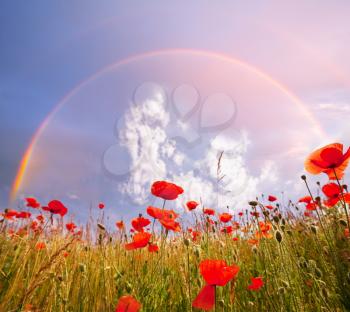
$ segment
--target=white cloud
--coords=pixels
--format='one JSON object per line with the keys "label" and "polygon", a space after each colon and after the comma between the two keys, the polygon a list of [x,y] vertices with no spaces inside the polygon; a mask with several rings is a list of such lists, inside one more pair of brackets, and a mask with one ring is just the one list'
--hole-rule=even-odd
{"label": "white cloud", "polygon": [[[245,159],[248,148],[251,143],[246,132],[242,132],[239,138],[234,139],[225,135],[218,135],[205,145],[197,156],[180,150],[172,138],[173,125],[170,125],[170,117],[165,106],[165,98],[156,93],[154,97],[145,99],[144,102],[130,108],[125,115],[125,127],[119,130],[120,143],[128,150],[131,160],[130,168],[134,168],[130,173],[128,180],[120,185],[119,189],[122,194],[129,197],[136,204],[146,204],[149,194],[149,188],[152,182],[161,179],[167,179],[182,186],[185,192],[176,204],[182,205],[188,200],[202,200],[203,204],[215,208],[223,208],[227,206],[239,209],[246,207],[248,201],[254,198],[259,192],[260,186],[267,182],[275,182],[278,178],[277,169],[273,162],[267,160],[262,167],[260,173],[256,176],[250,175]],[[217,164],[219,152],[224,152],[221,162],[219,175],[220,181],[218,182]],[[186,136],[186,132],[182,135]]]}

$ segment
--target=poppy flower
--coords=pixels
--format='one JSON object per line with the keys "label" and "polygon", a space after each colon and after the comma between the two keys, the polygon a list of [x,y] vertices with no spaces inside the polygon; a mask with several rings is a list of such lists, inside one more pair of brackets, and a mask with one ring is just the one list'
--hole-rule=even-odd
{"label": "poppy flower", "polygon": [[239,271],[239,267],[235,265],[228,266],[225,261],[221,260],[203,260],[200,264],[199,268],[200,272],[204,279],[207,284],[201,290],[195,299],[192,304],[193,307],[205,310],[207,311],[212,309],[215,304],[215,286],[224,286],[230,281],[235,278]]}
{"label": "poppy flower", "polygon": [[135,298],[130,295],[127,295],[120,297],[115,311],[116,312],[137,312],[141,309],[141,305]]}
{"label": "poppy flower", "polygon": [[16,210],[10,209],[5,209],[5,211],[3,215],[5,219],[12,220],[13,220],[13,218],[17,216],[18,212]]}
{"label": "poppy flower", "polygon": [[151,242],[148,246],[148,251],[151,252],[157,252],[159,251],[159,247],[155,244],[151,244]]}
{"label": "poppy flower", "polygon": [[165,218],[158,221],[162,224],[163,228],[164,226],[167,230],[171,230],[175,232],[179,232],[181,231],[181,227],[179,223],[172,219],[167,219]]}
{"label": "poppy flower", "polygon": [[121,221],[117,221],[116,224],[116,226],[119,230],[123,230],[124,228],[124,223],[121,219]]}
{"label": "poppy flower", "polygon": [[201,236],[201,232],[197,231],[193,231],[191,232],[192,240],[193,242],[197,242],[198,240]]}
{"label": "poppy flower", "polygon": [[191,211],[195,209],[196,209],[196,207],[200,204],[195,201],[188,201],[186,204],[187,207],[189,211]]}
{"label": "poppy flower", "polygon": [[104,210],[105,206],[103,203],[99,203],[98,208],[102,210],[103,208]]}
{"label": "poppy flower", "polygon": [[175,219],[179,216],[172,210],[168,210],[155,207],[151,206],[149,206],[146,210],[147,214],[154,218],[159,220],[162,219]]}
{"label": "poppy flower", "polygon": [[350,148],[343,154],[343,145],[339,143],[333,143],[316,150],[308,156],[305,162],[305,168],[309,173],[313,174],[326,173],[331,180],[337,178],[342,179],[345,170],[349,162],[350,158]]}
{"label": "poppy flower", "polygon": [[22,211],[23,212],[19,212],[16,214],[16,218],[26,219],[31,217],[31,213]]}
{"label": "poppy flower", "polygon": [[179,186],[173,183],[172,183],[165,181],[157,181],[152,184],[151,191],[152,194],[165,200],[172,200],[177,199],[178,196],[184,192],[184,190]]}
{"label": "poppy flower", "polygon": [[150,240],[152,235],[150,233],[144,232],[137,232],[133,237],[133,242],[131,243],[126,244],[125,247],[126,250],[132,250],[142,248],[147,246]]}
{"label": "poppy flower", "polygon": [[239,239],[239,237],[235,237],[234,236],[233,241],[238,241]]}
{"label": "poppy flower", "polygon": [[223,213],[219,215],[219,218],[221,222],[225,223],[229,222],[232,218],[233,216],[231,214],[227,213]]}
{"label": "poppy flower", "polygon": [[257,218],[259,218],[260,215],[259,212],[253,211],[254,212],[250,212],[251,215]]}
{"label": "poppy flower", "polygon": [[67,223],[66,225],[66,229],[71,232],[73,232],[77,226],[72,222],[71,223]]}
{"label": "poppy flower", "polygon": [[270,210],[273,210],[275,208],[271,205],[267,205],[264,207]]}
{"label": "poppy flower", "polygon": [[252,277],[251,279],[251,283],[248,287],[249,290],[256,291],[260,290],[261,286],[262,288],[264,284],[263,279],[262,277],[255,277],[257,278]]}
{"label": "poppy flower", "polygon": [[243,216],[243,212],[239,212],[238,214],[241,218]]}
{"label": "poppy flower", "polygon": [[35,246],[35,249],[38,250],[42,250],[46,248],[46,246],[45,242],[37,242]]}
{"label": "poppy flower", "polygon": [[317,203],[313,201],[311,196],[307,196],[300,198],[298,201],[298,203],[305,203],[306,205],[306,209],[310,211],[316,210],[316,209],[318,205]]}
{"label": "poppy flower", "polygon": [[210,208],[204,208],[203,212],[205,213],[203,214],[211,215],[215,215],[215,210]]}
{"label": "poppy flower", "polygon": [[40,207],[40,203],[34,198],[31,198],[29,197],[25,199],[27,203],[26,206],[29,207],[36,209]]}
{"label": "poppy flower", "polygon": [[275,196],[271,195],[268,196],[268,201],[273,202],[277,200],[277,198]]}
{"label": "poppy flower", "polygon": [[221,230],[221,232],[227,234],[231,234],[233,231],[233,227],[231,226],[226,226],[228,227],[223,227]]}
{"label": "poppy flower", "polygon": [[147,226],[151,223],[150,220],[143,217],[140,217],[132,219],[131,224],[134,229],[139,232],[144,232],[144,230],[143,228]]}
{"label": "poppy flower", "polygon": [[272,234],[268,232],[271,230],[272,226],[270,223],[265,223],[261,221],[260,220],[259,225],[260,230],[256,232],[256,237],[259,238],[272,238]]}
{"label": "poppy flower", "polygon": [[43,210],[51,212],[53,214],[58,214],[62,216],[63,217],[68,211],[68,209],[58,200],[53,200],[51,201],[50,201],[47,207],[43,207]]}
{"label": "poppy flower", "polygon": [[43,215],[39,215],[35,218],[42,223],[44,222],[44,216]]}
{"label": "poppy flower", "polygon": [[[322,191],[327,197],[327,198],[324,202],[325,206],[331,207],[335,206],[342,198],[342,194],[343,190],[338,184],[334,183],[328,183],[322,187]],[[346,194],[343,194],[345,202],[348,203],[350,202],[350,194],[348,193],[344,193]]]}

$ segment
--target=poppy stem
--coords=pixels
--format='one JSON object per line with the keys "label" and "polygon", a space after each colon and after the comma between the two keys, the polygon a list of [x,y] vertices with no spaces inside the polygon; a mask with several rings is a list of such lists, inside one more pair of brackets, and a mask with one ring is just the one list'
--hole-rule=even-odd
{"label": "poppy stem", "polygon": [[342,198],[341,202],[345,212],[347,224],[349,231],[350,231],[349,215],[348,214],[346,206],[346,202],[344,196],[343,188],[336,173],[336,171],[333,167],[333,171],[337,182],[340,189],[341,194]]}

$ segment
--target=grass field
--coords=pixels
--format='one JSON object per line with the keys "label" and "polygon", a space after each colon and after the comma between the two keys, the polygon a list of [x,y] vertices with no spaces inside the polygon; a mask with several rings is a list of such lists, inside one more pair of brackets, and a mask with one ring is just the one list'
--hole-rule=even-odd
{"label": "grass field", "polygon": [[[27,202],[32,215],[8,210],[3,213],[0,230],[0,311],[138,311],[141,305],[140,311],[198,311],[202,310],[233,311],[350,311],[350,256],[349,227],[347,216],[348,196],[347,187],[341,187],[341,181],[337,179],[324,186],[320,186],[321,198],[315,198],[306,192],[309,196],[283,206],[273,197],[250,202],[247,210],[224,215],[216,211],[206,210],[200,205],[189,204],[191,226],[186,226],[178,215],[166,208],[166,203],[174,194],[174,189],[152,189],[153,194],[164,199],[165,207],[147,209],[142,217],[136,217],[132,223],[132,233],[129,225],[118,222],[113,233],[106,230],[102,220],[91,222],[82,229],[66,221],[65,213],[59,204],[43,207],[31,199]],[[138,303],[128,303],[123,307],[120,297],[131,295]],[[224,260],[226,264],[210,266],[206,260]],[[209,291],[197,297],[205,285],[214,290],[214,299]],[[339,173],[340,165],[332,168],[332,172]]]}

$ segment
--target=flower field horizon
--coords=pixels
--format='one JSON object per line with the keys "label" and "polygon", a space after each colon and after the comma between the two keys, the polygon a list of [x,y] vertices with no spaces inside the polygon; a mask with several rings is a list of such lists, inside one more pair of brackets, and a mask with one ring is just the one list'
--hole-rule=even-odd
{"label": "flower field horizon", "polygon": [[[115,228],[111,232],[106,226],[107,209],[102,201],[95,208],[100,214],[96,220],[91,219],[85,224],[76,224],[70,215],[70,208],[57,198],[44,205],[38,198],[25,198],[26,209],[7,208],[0,213],[0,311],[114,311],[118,312],[157,311],[289,311],[350,311],[350,227],[349,210],[350,196],[346,182],[346,172],[350,157],[350,148],[345,150],[341,143],[332,143],[311,153],[305,160],[305,173],[299,181],[305,185],[304,192],[298,198],[285,204],[276,194],[268,194],[250,199],[245,210],[237,210],[224,207],[209,207],[198,198],[192,198],[183,206],[175,210],[167,208],[167,203],[181,197],[187,190],[170,181],[154,181],[150,187],[150,193],[162,201],[163,205],[145,207],[144,212],[128,222],[124,220],[114,220]],[[325,174],[329,180],[326,184],[310,185],[307,174],[316,175]]]}

